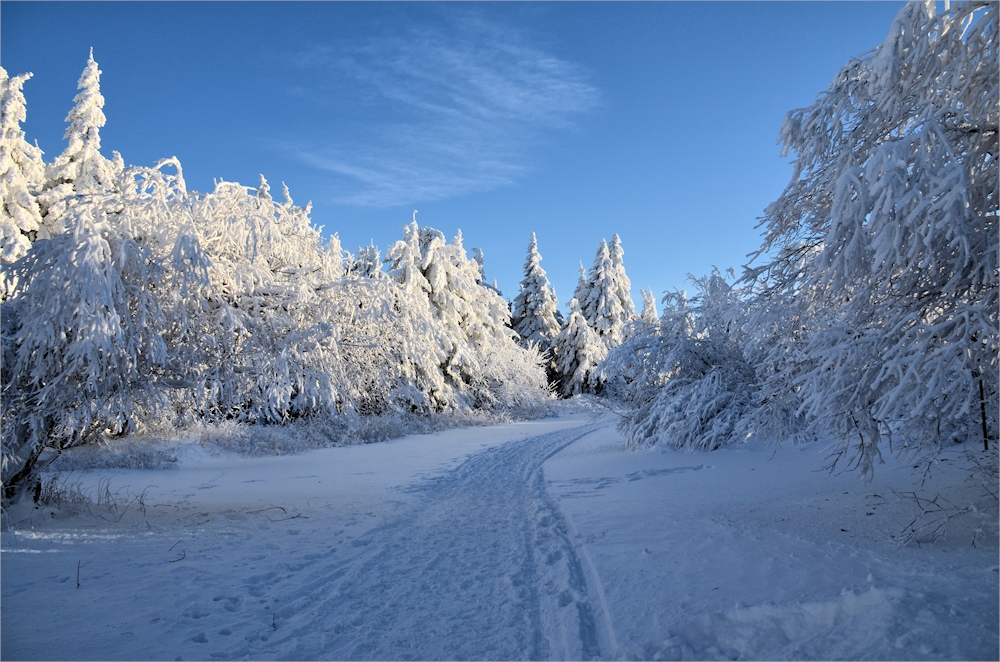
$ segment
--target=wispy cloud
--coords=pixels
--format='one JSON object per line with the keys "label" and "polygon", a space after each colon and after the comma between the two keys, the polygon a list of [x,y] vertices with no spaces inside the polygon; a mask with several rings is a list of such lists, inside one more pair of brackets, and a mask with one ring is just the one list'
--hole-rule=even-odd
{"label": "wispy cloud", "polygon": [[468,15],[450,17],[436,26],[411,27],[404,36],[374,39],[343,49],[320,48],[300,55],[299,65],[348,78],[353,96],[341,101],[371,106],[372,115],[351,138],[338,138],[333,144],[290,147],[297,157],[314,167],[336,175],[336,202],[362,206],[391,206],[441,199],[510,185],[530,170],[535,147],[543,143],[548,132],[571,129],[579,118],[598,104],[600,92],[588,82],[584,68],[556,57],[532,45],[517,30]]}

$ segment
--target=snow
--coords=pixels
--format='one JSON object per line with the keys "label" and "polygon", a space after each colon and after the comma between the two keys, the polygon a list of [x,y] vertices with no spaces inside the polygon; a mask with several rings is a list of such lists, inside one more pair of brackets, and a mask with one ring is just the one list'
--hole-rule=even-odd
{"label": "snow", "polygon": [[[603,658],[698,659],[998,659],[998,583],[996,542],[975,549],[961,524],[934,545],[898,547],[887,538],[913,517],[913,504],[893,494],[918,487],[911,465],[890,460],[867,485],[854,474],[829,475],[820,470],[824,445],[726,448],[708,454],[659,447],[628,451],[613,418],[566,407],[559,416],[534,421],[409,436],[384,443],[320,449],[292,456],[246,458],[189,441],[176,444],[177,469],[78,471],[66,479],[87,491],[118,494],[119,509],[11,509],[15,529],[2,534],[2,658],[7,659],[575,659]],[[961,474],[945,461],[923,490],[947,490]]]}
{"label": "snow", "polygon": [[898,547],[889,540],[912,517],[910,504],[894,497],[892,491],[914,490],[919,480],[907,463],[881,468],[868,486],[853,473],[831,476],[821,470],[825,444],[818,443],[774,449],[751,447],[704,453],[654,448],[627,452],[618,434],[608,427],[563,451],[545,466],[551,489],[579,534],[599,576],[619,648],[611,655],[658,659],[874,659],[996,659],[998,650],[996,548],[973,549],[961,534],[930,547]]}

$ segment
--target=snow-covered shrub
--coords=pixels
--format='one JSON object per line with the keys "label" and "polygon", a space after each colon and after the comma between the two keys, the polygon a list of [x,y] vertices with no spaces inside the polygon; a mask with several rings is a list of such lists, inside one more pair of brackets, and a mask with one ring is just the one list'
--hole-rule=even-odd
{"label": "snow-covered shrub", "polygon": [[665,444],[684,449],[711,450],[747,439],[746,418],[755,407],[756,381],[753,367],[743,355],[744,326],[743,303],[739,294],[716,269],[711,275],[693,280],[699,294],[689,302],[684,291],[664,296],[664,309],[657,327],[637,325],[629,340],[611,351],[596,373],[609,397],[617,398],[627,407],[620,424],[631,447],[647,444]]}
{"label": "snow-covered shrub", "polygon": [[[111,193],[89,196],[66,208],[71,230],[38,241],[25,257],[5,269],[14,285],[4,307],[4,479],[12,478],[37,455],[42,443],[67,448],[99,435],[132,432],[172,411],[190,419],[277,422],[294,416],[339,410],[343,369],[326,286],[340,276],[337,256],[331,257],[308,221],[308,213],[289,202],[277,206],[267,197],[250,195],[245,188],[223,182],[212,195],[191,195],[185,189],[179,165],[173,158],[154,168],[129,168]],[[176,175],[166,174],[167,165],[176,167]]]}
{"label": "snow-covered shrub", "polygon": [[655,325],[637,321],[632,324],[628,338],[623,344],[609,352],[596,371],[594,379],[602,384],[604,396],[634,408],[651,401],[677,373],[675,359],[670,352],[681,343],[694,335],[694,321],[686,291],[677,291],[663,296],[664,309],[663,315]]}
{"label": "snow-covered shrub", "polygon": [[71,230],[48,239],[37,240],[27,255],[7,269],[15,284],[9,299],[1,305],[4,319],[4,478],[5,484],[36,457],[43,443],[67,448],[104,433],[117,434],[134,430],[138,421],[161,403],[153,385],[168,363],[167,348],[161,336],[166,322],[154,295],[162,267],[148,248],[137,241],[128,228],[103,214],[96,218],[93,206],[73,207]]}
{"label": "snow-covered shrub", "polygon": [[296,207],[290,199],[279,205],[267,195],[250,195],[250,189],[234,183],[219,182],[214,192],[191,200],[192,232],[207,259],[211,290],[199,316],[200,330],[213,340],[201,344],[206,354],[198,381],[198,395],[203,415],[257,422],[278,422],[294,416],[338,410],[342,402],[343,368],[338,346],[338,330],[332,319],[330,295],[332,283],[343,276],[341,252],[324,244],[317,230],[309,224],[309,209]]}
{"label": "snow-covered shrub", "polygon": [[[864,476],[870,477],[884,435],[892,435],[896,451],[936,451],[945,441],[995,438],[997,429],[998,319],[998,170],[997,4],[981,2],[951,4],[939,13],[933,2],[908,4],[898,14],[883,45],[845,65],[813,106],[789,113],[782,130],[783,150],[798,153],[793,178],[783,195],[766,209],[763,253],[769,261],[746,274],[758,287],[757,321],[768,327],[773,314],[794,338],[794,346],[766,368],[775,380],[801,392],[802,410],[824,428],[834,430]],[[802,302],[783,311],[794,298]]]}
{"label": "snow-covered shrub", "polygon": [[359,247],[356,256],[350,256],[348,260],[347,274],[355,276],[361,276],[373,278],[383,277],[381,254],[379,250],[373,243],[368,246]]}
{"label": "snow-covered shrub", "polygon": [[349,367],[345,376],[348,392],[358,414],[365,416],[377,416],[405,412],[431,414],[453,401],[451,386],[446,380],[440,368],[446,359],[441,331],[433,318],[427,298],[408,293],[396,283],[387,278],[368,277],[362,272],[355,278],[343,279],[334,285],[331,300],[331,313],[341,331],[340,347],[344,361]]}

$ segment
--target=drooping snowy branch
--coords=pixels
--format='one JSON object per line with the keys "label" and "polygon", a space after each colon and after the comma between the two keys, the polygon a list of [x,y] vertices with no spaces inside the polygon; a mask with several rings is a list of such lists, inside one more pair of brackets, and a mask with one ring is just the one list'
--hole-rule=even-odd
{"label": "drooping snowy branch", "polygon": [[747,281],[755,280],[759,294],[754,321],[763,334],[776,325],[788,329],[779,351],[764,352],[770,383],[801,388],[802,410],[837,432],[847,450],[850,443],[862,474],[870,476],[884,434],[894,435],[897,450],[935,450],[945,441],[997,436],[998,275],[998,173],[997,4],[980,2],[948,4],[940,14],[933,2],[914,3],[900,10],[883,45],[847,64],[813,106],[790,112],[782,129],[783,150],[797,154],[794,177],[783,195],[767,208],[761,266],[748,270]]}

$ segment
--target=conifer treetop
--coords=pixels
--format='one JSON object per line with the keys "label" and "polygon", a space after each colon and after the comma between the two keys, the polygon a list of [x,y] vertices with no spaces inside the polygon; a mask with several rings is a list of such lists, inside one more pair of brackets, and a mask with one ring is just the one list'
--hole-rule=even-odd
{"label": "conifer treetop", "polygon": [[44,167],[41,150],[37,146],[27,143],[20,125],[26,118],[26,102],[22,91],[23,83],[32,77],[31,72],[11,77],[0,67],[0,261],[11,263],[23,256],[30,248],[29,234],[37,231],[42,221],[35,194],[44,180]]}
{"label": "conifer treetop", "polygon": [[78,82],[79,93],[74,97],[74,106],[65,118],[69,125],[63,137],[69,141],[69,145],[62,155],[55,160],[58,164],[62,159],[69,160],[76,154],[91,150],[96,151],[100,149],[101,143],[99,129],[106,125],[106,117],[103,111],[105,100],[100,91],[100,76],[102,72],[98,67],[91,48],[87,64]]}
{"label": "conifer treetop", "polygon": [[540,265],[542,258],[537,248],[537,238],[533,231],[528,248],[524,269],[524,277],[520,284],[520,289],[512,304],[512,318],[514,329],[522,339],[522,343],[535,343],[543,350],[549,348],[559,332],[559,324],[556,318],[558,303],[555,293],[551,287],[544,270]]}

